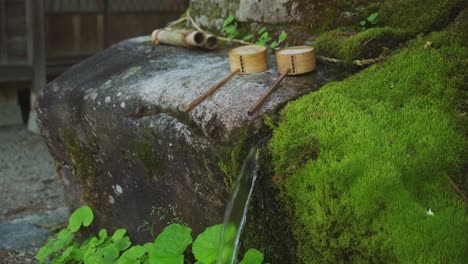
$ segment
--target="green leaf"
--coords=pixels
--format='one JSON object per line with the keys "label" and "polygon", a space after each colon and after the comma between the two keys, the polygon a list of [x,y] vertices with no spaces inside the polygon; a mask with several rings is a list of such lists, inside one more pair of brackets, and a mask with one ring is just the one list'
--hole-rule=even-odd
{"label": "green leaf", "polygon": [[191,228],[177,224],[171,224],[159,234],[154,243],[153,246],[149,252],[149,259],[150,263],[183,263],[183,253],[188,246],[192,243]]}
{"label": "green leaf", "polygon": [[131,244],[131,243],[128,237],[125,237],[115,242],[115,247],[120,251],[122,251],[128,248]]}
{"label": "green leaf", "polygon": [[126,232],[126,229],[119,229],[115,231],[111,239],[114,243],[115,242],[123,238]]}
{"label": "green leaf", "polygon": [[378,13],[374,13],[370,15],[367,19],[367,20],[373,24],[375,24],[377,19],[379,15]]}
{"label": "green leaf", "polygon": [[260,35],[266,31],[266,27],[262,27],[258,32],[259,36]]}
{"label": "green leaf", "polygon": [[99,233],[99,237],[102,239],[103,239],[107,238],[108,234],[106,229],[101,229]]}
{"label": "green leaf", "polygon": [[222,230],[222,224],[218,224],[207,228],[203,233],[199,234],[192,246],[192,251],[196,259],[197,260],[205,264],[211,264],[216,262],[218,256],[219,244],[220,235]]}
{"label": "green leaf", "polygon": [[364,20],[360,22],[361,27],[362,26],[365,26],[366,24],[366,20],[365,22]]}
{"label": "green leaf", "polygon": [[183,264],[184,262],[184,256],[182,255],[178,255],[180,256],[160,256],[153,258],[150,257],[149,259],[149,263],[152,264]]}
{"label": "green leaf", "polygon": [[230,24],[230,23],[234,21],[235,17],[231,15],[229,16],[224,20],[223,24],[223,28],[224,28]]}
{"label": "green leaf", "polygon": [[67,260],[74,249],[74,246],[71,246],[69,247],[61,254],[59,258],[57,258],[57,263],[65,263],[66,259]]}
{"label": "green leaf", "polygon": [[60,231],[56,239],[51,247],[51,253],[54,253],[66,248],[67,247],[70,245],[73,239],[73,236],[71,232],[66,229],[64,229]]}
{"label": "green leaf", "polygon": [[250,248],[245,254],[243,260],[238,264],[261,264],[263,261],[263,255],[260,251]]}
{"label": "green leaf", "polygon": [[279,42],[275,41],[271,43],[270,46],[272,49],[276,48],[278,45],[278,43]]}
{"label": "green leaf", "polygon": [[264,32],[260,37],[261,39],[265,39],[268,38],[269,34],[269,32]]}
{"label": "green leaf", "polygon": [[253,34],[249,34],[245,36],[242,38],[242,39],[246,41],[252,40],[251,39],[255,36]]}
{"label": "green leaf", "polygon": [[284,31],[283,30],[279,37],[279,43],[283,42],[287,37],[289,35]]}
{"label": "green leaf", "polygon": [[51,248],[53,244],[55,241],[55,239],[51,238],[47,243],[47,244],[40,248],[40,249],[36,255],[35,258],[40,261],[45,259],[48,255],[52,253],[51,250]]}
{"label": "green leaf", "polygon": [[109,245],[104,248],[101,249],[100,252],[102,255],[103,264],[104,263],[108,264],[107,263],[111,264],[115,263],[115,262],[119,255],[119,250],[113,245]]}
{"label": "green leaf", "polygon": [[90,207],[86,206],[83,206],[79,208],[70,216],[69,221],[68,229],[73,233],[78,231],[82,225],[86,227],[90,225],[94,219],[94,215]]}
{"label": "green leaf", "polygon": [[142,246],[133,246],[122,254],[118,260],[118,264],[130,264],[139,263],[139,259],[146,253],[146,249]]}

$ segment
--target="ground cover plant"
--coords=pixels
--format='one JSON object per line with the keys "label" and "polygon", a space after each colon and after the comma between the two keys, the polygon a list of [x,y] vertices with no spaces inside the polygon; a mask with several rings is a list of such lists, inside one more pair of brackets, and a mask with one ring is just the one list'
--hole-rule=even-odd
{"label": "ground cover plant", "polygon": [[319,55],[338,59],[350,63],[354,60],[370,59],[387,56],[402,44],[418,35],[426,33],[446,27],[453,19],[466,5],[466,1],[462,0],[396,0],[392,1],[385,1],[379,4],[376,12],[369,13],[368,17],[362,20],[359,24],[342,27],[337,28],[319,35],[313,42],[313,46],[316,48]]}
{"label": "ground cover plant", "polygon": [[[208,228],[193,241],[190,228],[179,224],[171,224],[158,235],[154,242],[141,245],[132,245],[125,229],[117,229],[111,237],[106,229],[102,229],[97,236],[92,236],[80,243],[75,237],[76,232],[91,225],[94,217],[91,207],[81,206],[70,217],[68,227],[61,230],[55,238],[51,238],[46,245],[41,248],[35,258],[41,263],[77,263],[104,264],[108,263],[131,264],[139,263],[154,264],[176,264],[191,263],[188,259],[194,258],[198,264],[212,264],[217,261],[219,240],[222,225],[216,225]],[[260,264],[263,260],[263,254],[255,249],[249,249],[239,264]],[[193,256],[186,257],[191,254],[186,249],[193,243],[191,250]],[[223,256],[230,252],[223,252]],[[224,251],[232,250],[228,248]]]}
{"label": "ground cover plant", "polygon": [[293,218],[294,234],[298,242],[298,257],[302,263],[465,263],[468,250],[468,215],[463,200],[452,188],[450,178],[460,174],[466,159],[467,142],[465,132],[467,121],[463,104],[467,101],[465,72],[468,49],[452,29],[418,38],[384,62],[370,67],[342,82],[330,83],[317,92],[312,93],[286,106],[276,127],[269,148],[272,154],[277,184]]}

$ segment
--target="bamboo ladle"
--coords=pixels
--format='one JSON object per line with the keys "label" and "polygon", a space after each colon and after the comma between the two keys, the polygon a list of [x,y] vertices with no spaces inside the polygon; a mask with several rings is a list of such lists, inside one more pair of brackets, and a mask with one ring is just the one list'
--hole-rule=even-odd
{"label": "bamboo ladle", "polygon": [[254,45],[246,45],[248,46],[243,46],[232,49],[229,53],[229,58],[231,73],[227,76],[217,83],[207,91],[197,98],[187,106],[184,110],[187,114],[207,98],[212,95],[220,88],[230,79],[237,74],[251,74],[261,72],[267,70],[268,68],[266,49],[264,46]]}
{"label": "bamboo ladle", "polygon": [[276,53],[276,59],[278,70],[280,75],[273,85],[262,95],[248,111],[248,115],[252,115],[261,108],[268,98],[277,88],[283,79],[288,75],[297,75],[306,73],[314,71],[316,67],[316,61],[314,48],[309,46],[296,46],[287,48],[281,50]]}

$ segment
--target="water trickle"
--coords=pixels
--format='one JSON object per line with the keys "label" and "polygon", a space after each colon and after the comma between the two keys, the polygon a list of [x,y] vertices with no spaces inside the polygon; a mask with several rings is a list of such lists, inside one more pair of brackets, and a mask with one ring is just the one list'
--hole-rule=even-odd
{"label": "water trickle", "polygon": [[252,148],[243,163],[241,169],[237,178],[235,186],[232,192],[225,211],[223,226],[220,238],[217,264],[231,264],[235,263],[240,243],[239,242],[240,238],[246,219],[249,204],[254,187],[258,169],[258,164],[259,150],[256,148]]}

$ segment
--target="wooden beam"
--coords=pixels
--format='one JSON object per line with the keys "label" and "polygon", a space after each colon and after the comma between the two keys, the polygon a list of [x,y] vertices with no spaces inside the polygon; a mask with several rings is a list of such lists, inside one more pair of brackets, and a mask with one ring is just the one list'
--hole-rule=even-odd
{"label": "wooden beam", "polygon": [[15,65],[1,66],[0,64],[0,82],[4,82],[23,81],[28,81],[32,79],[33,75],[33,70],[31,66],[27,65]]}
{"label": "wooden beam", "polygon": [[31,104],[30,112],[28,118],[27,129],[34,133],[39,133],[39,128],[36,122],[36,111],[35,113],[36,96],[46,85],[46,64],[45,43],[44,34],[45,36],[44,17],[44,1],[40,0],[26,0],[26,11],[28,35],[28,49],[30,58],[30,62],[34,71],[33,74],[30,100]]}
{"label": "wooden beam", "polygon": [[7,43],[7,29],[6,31],[7,23],[7,15],[6,8],[7,10],[6,0],[0,0],[0,64],[7,64],[8,60]]}
{"label": "wooden beam", "polygon": [[104,1],[103,5],[104,9],[104,48],[107,48],[110,44],[111,43],[110,36],[111,18],[111,14],[110,1],[108,0],[102,0]]}
{"label": "wooden beam", "polygon": [[44,11],[43,1],[31,0],[26,0],[26,17],[27,21],[28,43],[28,55],[29,61],[34,70],[32,82],[32,92],[37,93],[46,86],[46,63],[45,44]]}

